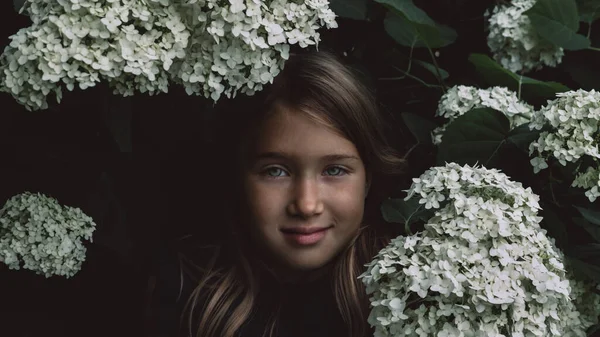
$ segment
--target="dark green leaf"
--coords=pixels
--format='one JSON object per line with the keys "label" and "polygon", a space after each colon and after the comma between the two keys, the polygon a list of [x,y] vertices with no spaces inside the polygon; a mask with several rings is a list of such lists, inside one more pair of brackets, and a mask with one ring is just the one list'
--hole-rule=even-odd
{"label": "dark green leaf", "polygon": [[534,140],[538,139],[539,135],[542,132],[538,130],[531,130],[528,124],[524,124],[517,127],[510,131],[507,139],[512,143],[522,150],[528,152],[529,150],[529,146]]}
{"label": "dark green leaf", "polygon": [[572,247],[568,250],[571,257],[575,258],[584,262],[588,262],[600,268],[600,243],[596,244],[586,244]]}
{"label": "dark green leaf", "polygon": [[600,226],[600,212],[580,207],[575,206],[575,207],[580,213],[584,218],[593,224]]}
{"label": "dark green leaf", "polygon": [[402,119],[410,131],[412,133],[419,143],[427,144],[432,142],[431,137],[431,131],[438,125],[416,114],[406,112],[401,114]]}
{"label": "dark green leaf", "polygon": [[490,108],[479,108],[472,110],[457,118],[449,124],[443,136],[443,141],[449,143],[455,143],[467,141],[500,141],[504,139],[508,133],[511,125],[505,115],[498,111]]}
{"label": "dark green leaf", "polygon": [[449,77],[449,73],[446,70],[439,68],[436,70],[436,66],[430,63],[419,60],[413,60],[413,62],[421,66],[430,72],[435,76],[437,77],[439,69],[439,73],[443,80],[447,79]]}
{"label": "dark green leaf", "polygon": [[519,89],[519,76],[512,72],[504,68],[499,64],[488,56],[483,54],[471,54],[469,57],[469,61],[475,66],[478,73],[482,76],[485,81],[491,85],[498,86],[503,86],[515,91]]}
{"label": "dark green leaf", "polygon": [[419,203],[419,197],[415,197],[408,200],[398,199],[388,199],[384,200],[381,206],[381,209],[384,220],[391,223],[404,224],[404,229],[407,234],[411,234],[413,231],[410,226],[418,222],[425,222],[432,217],[432,211],[425,209],[424,205]]}
{"label": "dark green leaf", "polygon": [[547,82],[541,81],[528,77],[524,76],[520,76],[521,84],[522,90],[521,88],[522,93],[532,92],[536,94],[541,97],[552,95],[555,95],[556,93],[569,91],[570,89],[566,86],[560,83],[551,81]]}
{"label": "dark green leaf", "polygon": [[446,162],[456,162],[460,164],[473,164],[487,165],[493,162],[501,147],[506,141],[510,128],[509,122],[505,115],[493,109],[487,108],[474,109],[459,117],[449,124],[442,137],[442,142],[439,147],[438,156],[438,164],[442,164]]}
{"label": "dark green leaf", "polygon": [[[417,47],[417,41],[419,41],[419,36],[417,31],[409,21],[403,17],[395,14],[390,11],[387,15],[384,22],[385,29],[388,34],[399,44],[403,46],[410,47]],[[423,45],[421,42],[421,48]]]}
{"label": "dark green leaf", "polygon": [[587,37],[577,34],[579,27],[579,16],[575,0],[537,0],[535,5],[525,13],[529,18],[533,27],[541,37],[552,43],[569,50],[578,50],[585,49],[590,47],[590,41]]}
{"label": "dark green leaf", "polygon": [[541,225],[544,228],[548,231],[548,235],[556,240],[557,246],[562,248],[567,242],[567,229],[564,223],[560,219],[557,213],[548,207],[544,207],[540,214],[543,218]]}
{"label": "dark green leaf", "polygon": [[435,22],[422,10],[416,6],[414,4],[412,0],[377,0],[375,1],[388,6],[388,8],[392,8],[396,11],[400,13],[409,21],[418,24],[426,25],[431,26],[436,26]]}
{"label": "dark green leaf", "polygon": [[577,279],[581,279],[585,278],[591,281],[596,282],[600,282],[600,268],[599,266],[588,263],[576,258],[568,257],[568,264],[573,271]]}
{"label": "dark green leaf", "polygon": [[383,201],[381,208],[383,217],[385,221],[393,223],[410,224],[421,219],[425,213],[423,205],[419,204],[419,198],[412,198],[406,201],[402,199],[387,199]]}
{"label": "dark green leaf", "polygon": [[561,92],[569,91],[570,89],[562,84],[555,82],[545,82],[537,80],[524,76],[520,76],[506,69],[486,55],[482,54],[471,54],[468,59],[476,68],[478,72],[489,85],[496,86],[503,86],[514,91],[519,91],[519,82],[521,82],[521,92],[523,96],[530,96],[544,98],[554,98],[556,93]]}
{"label": "dark green leaf", "polygon": [[496,166],[496,160],[495,155],[499,148],[504,143],[501,141],[467,141],[455,144],[444,144],[444,141],[439,147],[437,161],[436,161],[438,165],[444,165],[445,163],[454,162],[462,165],[466,164],[471,165],[487,165]]}
{"label": "dark green leaf", "polygon": [[585,229],[590,235],[593,239],[600,243],[600,226],[595,224],[590,223],[590,222],[583,218],[572,218],[573,222],[578,225]]}
{"label": "dark green leaf", "polygon": [[457,34],[455,30],[447,26],[440,24],[436,24],[435,27],[430,26],[426,25],[414,24],[419,35],[420,39],[423,43],[422,47],[437,48],[441,48],[454,43],[457,38]]}
{"label": "dark green leaf", "polygon": [[577,0],[578,10],[579,12],[580,20],[585,22],[589,24],[596,20],[596,19],[600,18],[600,1],[596,0]]}
{"label": "dark green leaf", "polygon": [[388,34],[400,45],[408,47],[418,47],[439,48],[444,47],[452,43],[456,40],[457,36],[456,32],[452,29],[446,26],[439,24],[429,25],[416,23],[409,20],[401,14],[393,11],[389,11],[384,21],[384,26]]}
{"label": "dark green leaf", "polygon": [[21,8],[22,8],[26,1],[27,0],[13,0],[13,6],[15,10],[15,11],[20,12]]}
{"label": "dark green leaf", "polygon": [[346,18],[358,20],[365,20],[367,16],[367,0],[332,0],[330,3],[331,8],[335,14],[341,17]]}
{"label": "dark green leaf", "polygon": [[528,15],[534,14],[543,16],[572,31],[577,31],[579,27],[579,18],[576,0],[537,0],[534,6],[524,13]]}

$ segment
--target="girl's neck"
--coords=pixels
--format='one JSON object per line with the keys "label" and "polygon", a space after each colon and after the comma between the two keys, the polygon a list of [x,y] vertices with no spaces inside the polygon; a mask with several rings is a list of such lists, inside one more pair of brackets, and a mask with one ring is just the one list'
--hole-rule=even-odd
{"label": "girl's neck", "polygon": [[331,262],[320,268],[312,270],[296,270],[279,266],[274,266],[265,262],[262,262],[265,271],[273,277],[275,281],[283,285],[303,284],[310,283],[327,278],[327,276],[331,274],[334,264]]}

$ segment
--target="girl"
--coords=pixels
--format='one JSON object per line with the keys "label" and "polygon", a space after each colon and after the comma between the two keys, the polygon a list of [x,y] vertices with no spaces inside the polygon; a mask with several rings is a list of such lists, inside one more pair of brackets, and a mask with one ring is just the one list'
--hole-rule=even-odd
{"label": "girl", "polygon": [[[220,235],[222,242],[208,249],[200,248],[188,253],[181,266],[182,279],[178,282],[180,305],[179,335],[205,337],[296,337],[363,337],[372,335],[367,320],[369,305],[363,285],[357,278],[364,270],[364,266],[389,240],[389,226],[378,228],[363,223],[369,189],[381,175],[398,174],[404,163],[384,139],[382,121],[371,97],[355,76],[332,55],[321,51],[292,55],[272,85],[254,96],[237,98],[221,106],[217,115],[224,122],[217,133],[218,157],[212,177],[220,182],[214,199],[225,205],[218,213],[228,219],[212,225],[224,229]],[[163,322],[169,315],[158,314]],[[170,337],[175,332],[164,332]]]}

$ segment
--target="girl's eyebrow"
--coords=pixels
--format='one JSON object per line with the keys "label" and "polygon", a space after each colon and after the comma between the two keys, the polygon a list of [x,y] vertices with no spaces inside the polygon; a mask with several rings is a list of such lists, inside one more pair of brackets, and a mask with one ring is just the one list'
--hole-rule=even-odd
{"label": "girl's eyebrow", "polygon": [[[256,155],[254,159],[256,161],[267,159],[289,160],[291,158],[295,156],[284,153],[282,152],[270,152],[266,152],[262,153]],[[330,154],[318,158],[323,161],[329,161],[350,160],[361,160],[357,156],[350,154]]]}

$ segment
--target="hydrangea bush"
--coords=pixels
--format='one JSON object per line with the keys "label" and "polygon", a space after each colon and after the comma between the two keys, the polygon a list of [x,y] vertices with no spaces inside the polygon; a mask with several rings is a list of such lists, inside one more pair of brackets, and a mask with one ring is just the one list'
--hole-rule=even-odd
{"label": "hydrangea bush", "polygon": [[539,69],[545,66],[553,67],[561,63],[564,52],[562,48],[542,39],[532,26],[529,18],[524,13],[535,5],[536,0],[513,0],[496,5],[488,19],[489,29],[487,42],[495,60],[499,62],[503,67],[513,72],[526,72]]}
{"label": "hydrangea bush", "polygon": [[47,97],[52,92],[60,102],[63,87],[72,90],[76,87],[84,89],[95,86],[99,81],[106,81],[118,95],[129,96],[137,92],[153,94],[167,91],[170,83],[181,83],[189,94],[200,94],[216,101],[224,94],[230,97],[239,92],[250,95],[272,80],[282,68],[289,54],[290,45],[297,44],[301,47],[318,44],[320,36],[317,30],[322,27],[334,28],[338,25],[327,0],[267,0],[229,0],[108,0],[28,0],[24,7],[33,24],[11,36],[11,41],[0,58],[0,90],[10,93],[21,104],[31,110],[48,108]]}
{"label": "hydrangea bush", "polygon": [[28,269],[46,277],[55,275],[60,276],[71,277],[79,271],[86,256],[86,248],[83,244],[83,240],[92,241],[92,235],[96,226],[92,218],[83,213],[81,209],[60,205],[56,199],[37,193],[27,192],[11,197],[0,210],[0,261],[7,265],[11,269]]}
{"label": "hydrangea bush", "polygon": [[461,85],[457,85],[450,88],[440,99],[436,113],[436,116],[444,117],[450,121],[446,124],[433,130],[432,139],[433,143],[437,145],[441,143],[443,134],[450,122],[471,110],[477,108],[492,108],[505,114],[510,122],[511,128],[529,122],[534,110],[532,106],[522,101],[517,97],[516,93],[504,87],[493,87],[486,89],[479,89],[474,87]]}
{"label": "hydrangea bush", "polygon": [[434,216],[427,221],[423,231],[413,235],[397,237],[378,254],[361,277],[371,297],[372,310],[367,321],[375,328],[375,337],[391,336],[585,336],[585,330],[597,321],[600,305],[600,297],[588,291],[583,284],[571,281],[565,267],[564,257],[540,226],[538,195],[496,170],[451,163],[444,166],[431,168],[413,182],[406,199],[417,198],[424,207],[434,211]]}
{"label": "hydrangea bush", "polygon": [[319,27],[336,28],[335,14],[330,10],[328,0],[309,0],[305,1],[273,0],[267,1],[251,0],[232,0],[228,1],[208,0],[190,0],[183,8],[184,12],[188,13],[186,21],[195,27],[184,61],[173,69],[174,80],[184,85],[188,94],[199,93],[216,101],[222,93],[231,98],[238,92],[250,95],[262,89],[263,85],[270,83],[283,67],[284,61],[288,58],[290,46],[296,44],[303,48],[318,44],[320,38]]}
{"label": "hydrangea bush", "polygon": [[[539,138],[530,144],[531,163],[535,173],[548,167],[548,158],[555,158],[561,165],[565,166],[569,163],[577,163],[577,168],[572,186],[586,189],[585,194],[592,203],[600,196],[600,156],[598,139],[600,135],[598,131],[600,120],[600,92],[580,90],[556,94],[557,98],[549,102],[534,114],[530,127],[541,131],[544,126],[550,126],[551,130],[541,132]],[[583,165],[584,158],[588,160],[590,166]]]}
{"label": "hydrangea bush", "polygon": [[20,30],[11,37],[11,41],[0,58],[0,70],[3,74],[0,89],[11,93],[15,99],[29,109],[44,109],[48,107],[46,96],[52,91],[60,102],[63,87],[72,90],[77,86],[81,89],[92,87],[102,80],[107,81],[118,95],[133,95],[135,91],[154,93],[167,91],[169,76],[168,71],[174,59],[183,59],[190,35],[175,6],[168,1],[150,0],[146,1],[124,0],[113,1],[81,0],[63,1],[29,0],[24,7],[33,22],[31,26]]}

